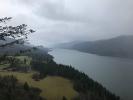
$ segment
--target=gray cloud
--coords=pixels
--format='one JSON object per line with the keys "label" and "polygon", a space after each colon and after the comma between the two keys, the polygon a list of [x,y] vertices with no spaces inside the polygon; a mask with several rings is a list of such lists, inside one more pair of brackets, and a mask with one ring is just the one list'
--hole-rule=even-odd
{"label": "gray cloud", "polygon": [[133,15],[133,1],[131,0],[78,0],[37,0],[33,2],[33,0],[11,0],[13,1],[5,0],[1,0],[0,3],[0,15],[1,17],[6,16],[13,16],[16,22],[12,22],[12,24],[16,24],[25,23],[34,28],[38,31],[37,32],[29,37],[31,42],[37,44],[42,44],[47,45],[61,42],[77,40],[95,40],[104,38],[108,38],[124,34],[133,34],[133,19],[132,21]]}

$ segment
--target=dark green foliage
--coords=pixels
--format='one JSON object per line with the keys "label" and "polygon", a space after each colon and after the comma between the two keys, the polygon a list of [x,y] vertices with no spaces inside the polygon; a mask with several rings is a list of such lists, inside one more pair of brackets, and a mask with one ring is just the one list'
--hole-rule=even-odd
{"label": "dark green foliage", "polygon": [[64,95],[62,99],[63,100],[67,100],[67,99]]}
{"label": "dark green foliage", "polygon": [[30,89],[30,88],[27,82],[25,82],[24,85],[24,90],[29,91]]}
{"label": "dark green foliage", "polygon": [[[106,99],[107,100],[119,100],[119,97],[115,96],[114,94],[110,92],[100,84],[97,82],[88,77],[85,73],[81,72],[80,72],[72,67],[70,66],[63,65],[61,64],[57,64],[53,61],[51,59],[51,61],[46,63],[33,61],[32,63],[32,67],[35,71],[36,70],[40,72],[40,77],[37,78],[43,78],[47,76],[48,75],[52,75],[56,76],[55,75],[64,77],[69,79],[73,81],[74,85],[74,89],[79,92],[81,92],[85,94],[87,94],[89,90],[90,91],[93,93],[92,97],[98,96],[96,97],[101,98],[98,100],[104,100],[105,97]],[[97,98],[94,98],[94,100],[97,100]]]}
{"label": "dark green foliage", "polygon": [[7,55],[5,54],[1,56],[0,57],[0,64],[7,63]]}
{"label": "dark green foliage", "polygon": [[39,90],[38,88],[28,87],[30,86],[26,83],[24,84],[20,84],[17,79],[13,76],[3,76],[5,77],[0,76],[0,100],[45,100],[39,96],[39,95],[41,91],[42,90]]}

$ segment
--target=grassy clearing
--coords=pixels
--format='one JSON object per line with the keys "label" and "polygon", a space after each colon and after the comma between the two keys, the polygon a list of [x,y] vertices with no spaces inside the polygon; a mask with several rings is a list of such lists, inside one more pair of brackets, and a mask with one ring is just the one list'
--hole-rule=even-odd
{"label": "grassy clearing", "polygon": [[62,100],[63,95],[64,96],[69,100],[70,100],[74,97],[78,95],[78,93],[73,89],[73,85],[70,80],[65,79],[61,77],[53,76],[48,76],[44,79],[40,81],[35,81],[31,78],[34,72],[28,73],[11,72],[0,72],[0,75],[13,75],[17,77],[20,81],[21,82],[28,82],[29,85],[35,87],[40,88],[42,91],[41,96],[43,96],[48,100]]}
{"label": "grassy clearing", "polygon": [[[19,65],[19,66],[24,67],[22,66],[26,67],[24,66],[30,66],[32,59],[31,57],[25,56],[16,56],[15,58],[20,60]],[[10,64],[8,63],[4,64],[0,64],[0,70],[4,68],[6,68],[10,66]],[[11,57],[13,56],[9,56],[7,57]]]}
{"label": "grassy clearing", "polygon": [[26,61],[26,65],[30,65],[30,64],[32,60],[32,58],[27,56],[16,56],[16,58],[23,62],[24,62],[25,59]]}

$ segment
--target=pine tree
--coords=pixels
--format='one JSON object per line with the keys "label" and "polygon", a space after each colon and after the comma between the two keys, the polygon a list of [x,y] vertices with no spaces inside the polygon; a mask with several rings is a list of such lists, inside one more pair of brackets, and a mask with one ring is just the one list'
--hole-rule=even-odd
{"label": "pine tree", "polygon": [[24,85],[24,90],[29,91],[30,88],[27,82],[25,82]]}

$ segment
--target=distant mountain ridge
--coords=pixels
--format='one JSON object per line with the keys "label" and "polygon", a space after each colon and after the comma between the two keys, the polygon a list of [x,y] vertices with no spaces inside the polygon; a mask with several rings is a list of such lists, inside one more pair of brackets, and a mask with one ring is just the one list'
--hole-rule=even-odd
{"label": "distant mountain ridge", "polygon": [[77,50],[83,52],[85,52],[99,55],[104,56],[120,57],[131,58],[133,58],[133,35],[129,35],[131,36],[119,36],[114,38],[103,40],[99,40],[92,42],[94,41],[90,41],[82,42],[73,44],[69,43],[65,43],[67,44],[67,48],[64,44],[62,46],[62,44],[57,47],[61,48],[72,49]]}

